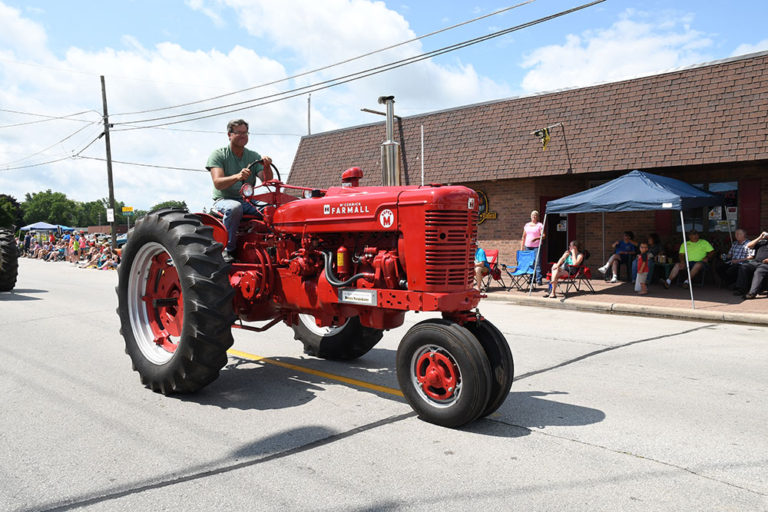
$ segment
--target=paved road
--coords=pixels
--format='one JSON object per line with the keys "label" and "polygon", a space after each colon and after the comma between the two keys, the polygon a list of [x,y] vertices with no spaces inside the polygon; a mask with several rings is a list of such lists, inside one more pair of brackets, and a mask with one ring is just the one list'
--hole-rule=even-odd
{"label": "paved road", "polygon": [[[288,329],[281,326],[262,334],[235,331],[235,355],[216,382],[196,395],[170,398],[143,389],[123,350],[115,309],[115,271],[78,270],[66,264],[22,260],[16,293],[0,293],[0,510],[40,510],[83,507],[92,510],[420,510],[451,507],[461,510],[630,510],[768,510],[768,329],[530,308],[491,301],[480,308],[506,334],[515,355],[518,376],[508,400],[495,415],[456,431],[418,421],[404,401],[386,389],[398,387],[393,371],[396,345],[409,326],[426,316],[409,314],[406,326],[388,333],[372,352],[352,364],[339,364],[305,357]],[[340,381],[341,376],[384,388],[377,390]]]}

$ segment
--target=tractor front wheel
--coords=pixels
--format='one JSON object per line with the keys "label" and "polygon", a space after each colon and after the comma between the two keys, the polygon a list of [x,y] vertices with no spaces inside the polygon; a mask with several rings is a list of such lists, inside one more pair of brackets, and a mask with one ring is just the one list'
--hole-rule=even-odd
{"label": "tractor front wheel", "polygon": [[362,326],[358,317],[349,318],[345,323],[339,326],[323,327],[318,327],[314,316],[307,314],[300,314],[298,323],[292,326],[294,331],[294,338],[302,342],[304,346],[304,352],[309,355],[332,360],[355,360],[368,352],[379,342],[383,335],[383,330]]}
{"label": "tractor front wheel", "polygon": [[13,289],[16,283],[18,271],[18,257],[17,248],[12,231],[6,229],[0,228],[0,291],[9,291]]}
{"label": "tractor front wheel", "polygon": [[405,399],[424,421],[448,427],[459,427],[480,417],[489,401],[491,386],[491,368],[482,346],[475,336],[461,325],[446,320],[432,319],[421,322],[410,329],[401,342],[397,351],[397,378]]}
{"label": "tractor front wheel", "polygon": [[137,222],[122,253],[117,290],[121,328],[128,354],[144,385],[163,394],[193,392],[214,381],[227,361],[226,350],[234,343],[230,327],[234,319],[232,300],[234,292],[229,283],[227,268],[223,261],[221,244],[214,241],[211,228],[202,224],[196,216],[180,210],[162,210],[150,214]]}

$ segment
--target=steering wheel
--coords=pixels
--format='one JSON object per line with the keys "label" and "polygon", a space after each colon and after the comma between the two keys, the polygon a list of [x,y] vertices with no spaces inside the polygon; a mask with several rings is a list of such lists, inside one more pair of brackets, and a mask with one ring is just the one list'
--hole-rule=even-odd
{"label": "steering wheel", "polygon": [[[272,161],[270,164],[271,169],[273,169],[277,177],[278,181],[282,181],[279,171]],[[257,160],[247,165],[246,168],[250,170],[252,166],[256,165],[257,163],[261,163],[263,166],[263,160]]]}
{"label": "steering wheel", "polygon": [[[269,204],[261,203],[258,205],[250,200],[250,199],[254,194],[257,187],[249,184],[250,183],[246,183],[242,185],[240,190],[241,196],[247,200],[260,211],[266,206]],[[279,171],[276,166],[272,163],[270,163],[270,167],[274,170],[278,181],[282,182],[282,180]],[[263,166],[263,160],[256,160],[245,167],[250,170],[252,166],[256,165],[258,163],[262,163]],[[258,187],[264,186],[262,182]],[[271,206],[277,206],[276,204]]]}

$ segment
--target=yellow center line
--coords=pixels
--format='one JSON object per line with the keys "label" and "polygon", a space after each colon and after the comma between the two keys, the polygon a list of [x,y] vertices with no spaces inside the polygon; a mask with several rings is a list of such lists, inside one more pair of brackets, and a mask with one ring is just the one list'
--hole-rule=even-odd
{"label": "yellow center line", "polygon": [[273,365],[317,376],[345,383],[351,385],[393,395],[403,398],[403,393],[398,389],[382,386],[359,380],[337,375],[292,364],[279,361],[229,348],[228,354],[244,359]]}

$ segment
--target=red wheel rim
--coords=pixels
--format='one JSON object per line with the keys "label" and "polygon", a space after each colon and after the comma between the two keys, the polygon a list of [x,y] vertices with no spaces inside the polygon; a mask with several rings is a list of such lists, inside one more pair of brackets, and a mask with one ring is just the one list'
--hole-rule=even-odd
{"label": "red wheel rim", "polygon": [[[154,337],[154,343],[171,353],[175,352],[183,323],[183,298],[178,273],[168,253],[164,252],[152,256],[145,292],[141,299],[145,304],[148,322],[149,326]],[[178,338],[175,341],[172,337]]]}
{"label": "red wheel rim", "polygon": [[426,347],[416,354],[414,368],[414,378],[419,389],[427,399],[438,402],[451,402],[456,399],[460,386],[461,381],[459,368],[450,353],[438,347]]}

